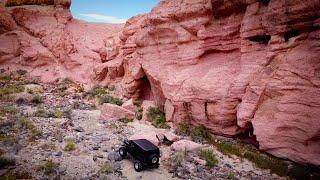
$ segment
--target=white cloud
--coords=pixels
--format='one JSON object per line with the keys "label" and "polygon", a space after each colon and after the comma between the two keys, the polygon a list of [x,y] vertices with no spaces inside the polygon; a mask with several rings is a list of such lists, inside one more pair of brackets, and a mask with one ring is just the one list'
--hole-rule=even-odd
{"label": "white cloud", "polygon": [[96,22],[102,22],[116,24],[125,23],[126,21],[126,19],[122,19],[115,17],[111,16],[107,16],[99,14],[79,14],[79,15],[84,17],[89,18],[88,20]]}

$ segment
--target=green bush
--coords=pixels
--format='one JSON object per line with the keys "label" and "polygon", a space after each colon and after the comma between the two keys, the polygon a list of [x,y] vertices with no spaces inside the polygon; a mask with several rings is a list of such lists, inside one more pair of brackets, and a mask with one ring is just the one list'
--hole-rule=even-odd
{"label": "green bush", "polygon": [[98,86],[94,86],[92,89],[85,93],[84,94],[85,97],[93,98],[96,97],[100,96],[99,97],[109,94],[109,89],[105,87]]}
{"label": "green bush", "polygon": [[196,126],[191,128],[190,135],[191,139],[196,142],[202,142],[209,141],[211,138],[210,132],[209,131],[205,126],[201,125],[200,126]]}
{"label": "green bush", "polygon": [[100,169],[99,169],[97,173],[99,174],[104,173],[111,173],[112,169],[112,164],[108,163],[106,163],[102,165]]}
{"label": "green bush", "polygon": [[42,136],[42,132],[37,128],[36,127],[32,121],[28,119],[22,119],[20,122],[22,127],[29,130],[31,133],[31,138],[34,138]]}
{"label": "green bush", "polygon": [[183,123],[179,123],[177,126],[176,131],[175,129],[176,134],[180,135],[181,136],[189,136],[192,128],[192,126],[188,123],[181,122]]}
{"label": "green bush", "polygon": [[31,102],[35,104],[39,104],[43,102],[42,96],[41,96],[37,94],[38,95],[34,95],[32,98]]}
{"label": "green bush", "polygon": [[182,166],[182,165],[185,160],[186,155],[186,151],[179,151],[177,152],[176,152],[172,155],[170,159],[172,167],[173,166]]}
{"label": "green bush", "polygon": [[11,85],[7,85],[1,88],[0,89],[0,99],[2,99],[9,95],[23,92],[25,88],[23,87],[25,86],[14,84],[9,84]]}
{"label": "green bush", "polygon": [[121,99],[107,95],[105,95],[98,98],[98,103],[101,105],[105,103],[109,103],[114,104],[120,106],[124,103],[123,102]]}
{"label": "green bush", "polygon": [[254,163],[257,167],[264,169],[270,169],[272,173],[275,173],[281,176],[286,176],[288,173],[288,167],[286,164],[275,158],[264,156],[256,152],[252,152],[248,151],[244,153],[243,157]]}
{"label": "green bush", "polygon": [[36,170],[39,171],[45,171],[43,172],[47,175],[54,173],[57,169],[59,165],[52,160],[47,160],[44,165],[41,165],[37,166]]}
{"label": "green bush", "polygon": [[136,111],[135,112],[135,116],[137,120],[141,120],[143,115],[143,109],[141,107],[137,107]]}
{"label": "green bush", "polygon": [[67,151],[72,151],[76,149],[76,146],[74,142],[70,140],[66,142],[68,143],[66,144],[64,150]]}
{"label": "green bush", "polygon": [[206,161],[208,167],[212,167],[217,165],[218,164],[218,160],[215,156],[212,150],[210,149],[201,149],[199,152],[199,156]]}
{"label": "green bush", "polygon": [[241,157],[242,157],[241,149],[236,146],[235,146],[228,142],[220,141],[212,141],[212,142],[222,154],[227,155],[232,155],[230,154],[235,155]]}
{"label": "green bush", "polygon": [[148,121],[150,121],[152,125],[158,128],[169,128],[169,126],[168,126],[165,118],[165,114],[158,108],[154,108],[152,107],[148,109],[148,111],[147,115]]}
{"label": "green bush", "polygon": [[18,109],[16,107],[12,106],[0,106],[0,117],[7,116],[5,115],[10,115],[14,114],[18,112]]}

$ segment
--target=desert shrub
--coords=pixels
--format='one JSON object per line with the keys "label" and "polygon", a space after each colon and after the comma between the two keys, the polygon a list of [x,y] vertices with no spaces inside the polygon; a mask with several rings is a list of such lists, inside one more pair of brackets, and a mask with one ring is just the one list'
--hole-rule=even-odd
{"label": "desert shrub", "polygon": [[241,149],[238,147],[234,145],[233,146],[230,142],[220,141],[215,140],[217,141],[212,141],[212,142],[222,154],[227,155],[235,155],[240,157],[242,156]]}
{"label": "desert shrub", "polygon": [[10,115],[14,114],[18,112],[18,109],[14,106],[0,106],[0,117],[7,116],[5,115]]}
{"label": "desert shrub", "polygon": [[104,163],[100,168],[97,173],[99,174],[104,173],[111,173],[112,171],[112,164],[108,163]]}
{"label": "desert shrub", "polygon": [[191,139],[196,142],[200,142],[209,141],[211,137],[209,130],[204,126],[202,125],[198,126],[195,126],[191,128],[190,135]]}
{"label": "desert shrub", "polygon": [[74,142],[72,140],[68,140],[65,146],[64,150],[67,151],[71,151],[75,150],[76,146]]}
{"label": "desert shrub", "polygon": [[214,156],[213,150],[209,149],[201,149],[198,154],[199,154],[200,157],[206,161],[208,167],[212,167],[217,165],[218,164],[218,160],[215,155]]}
{"label": "desert shrub", "polygon": [[113,97],[109,95],[105,95],[98,98],[98,103],[101,105],[105,103],[109,103],[114,104],[120,106],[124,103],[123,102],[121,99],[114,97]]}
{"label": "desert shrub", "polygon": [[39,106],[34,114],[34,116],[39,117],[47,118],[52,117],[54,117],[54,114],[51,112],[47,110],[43,107]]}
{"label": "desert shrub", "polygon": [[25,86],[14,84],[10,84],[5,86],[1,88],[0,89],[0,99],[2,99],[9,95],[23,92],[25,88],[23,87]]}
{"label": "desert shrub", "polygon": [[3,156],[0,156],[0,169],[2,169],[8,166],[16,165],[15,164],[15,160],[14,159]]}
{"label": "desert shrub", "polygon": [[54,112],[54,117],[57,118],[62,118],[64,114],[63,113],[63,112],[58,109],[57,108]]}
{"label": "desert shrub", "polygon": [[26,75],[28,72],[26,70],[20,69],[18,71],[17,69],[17,74],[19,74],[21,76]]}
{"label": "desert shrub", "polygon": [[148,109],[147,117],[149,121],[150,121],[152,125],[158,128],[169,128],[169,126],[168,126],[165,118],[165,114],[158,108],[157,108],[152,107]]}
{"label": "desert shrub", "polygon": [[36,127],[32,121],[28,119],[22,119],[20,122],[20,123],[22,127],[27,129],[29,130],[31,134],[31,138],[34,138],[42,136],[42,132],[37,128]]}
{"label": "desert shrub", "polygon": [[20,171],[22,170],[17,171],[13,171],[11,170],[7,172],[1,176],[0,175],[0,179],[7,180],[11,180],[26,179],[32,179],[32,177],[30,173],[26,171]]}
{"label": "desert shrub", "polygon": [[259,154],[260,153],[247,151],[247,152],[244,153],[243,157],[254,163],[257,167],[264,169],[270,169],[272,173],[275,173],[281,176],[286,176],[288,173],[288,167],[286,164],[275,158],[270,157],[261,155]]}
{"label": "desert shrub", "polygon": [[109,94],[109,92],[108,88],[99,86],[94,86],[92,89],[85,93],[84,92],[84,96],[90,98],[99,97]]}
{"label": "desert shrub", "polygon": [[33,96],[31,100],[31,102],[35,104],[39,104],[43,102],[42,96],[41,96],[37,94]]}
{"label": "desert shrub", "polygon": [[177,126],[176,131],[175,129],[176,134],[177,134],[181,136],[189,136],[191,131],[192,127],[189,123],[181,122],[183,123],[179,123]]}
{"label": "desert shrub", "polygon": [[4,144],[10,146],[14,146],[12,145],[18,144],[18,137],[16,135],[6,134],[0,134],[0,141]]}
{"label": "desert shrub", "polygon": [[143,111],[142,107],[138,106],[140,107],[137,107],[135,112],[135,116],[137,120],[141,120],[143,115]]}
{"label": "desert shrub", "polygon": [[60,166],[52,160],[48,160],[42,165],[38,165],[36,168],[37,171],[42,171],[47,175],[54,173],[58,168]]}
{"label": "desert shrub", "polygon": [[177,152],[176,152],[172,155],[170,159],[172,167],[173,166],[182,166],[184,161],[185,161],[186,153],[186,151],[179,151]]}

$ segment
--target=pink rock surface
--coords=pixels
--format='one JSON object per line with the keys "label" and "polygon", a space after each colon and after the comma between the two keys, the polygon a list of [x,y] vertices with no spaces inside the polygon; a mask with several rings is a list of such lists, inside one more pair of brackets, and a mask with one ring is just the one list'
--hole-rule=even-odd
{"label": "pink rock surface", "polygon": [[[112,39],[116,39],[123,25],[89,23],[73,19],[69,9],[71,2],[70,0],[55,0],[53,4],[45,6],[35,4],[26,6],[22,5],[7,8],[0,4],[0,46],[1,50],[5,47],[7,51],[1,51],[0,67],[9,70],[22,69],[26,69],[30,71],[32,76],[40,76],[43,81],[47,82],[51,82],[58,78],[63,78],[68,77],[73,80],[81,83],[90,84],[94,84],[98,80],[97,75],[107,77],[108,73],[113,71],[103,72],[106,74],[96,74],[95,67],[102,66],[108,68],[108,64],[104,63],[100,55],[100,50],[108,48],[108,40]],[[118,73],[112,78],[118,77]],[[7,48],[11,48],[9,52]]]}
{"label": "pink rock surface", "polygon": [[193,151],[197,150],[202,147],[202,145],[189,140],[180,140],[175,142],[171,145],[171,149],[175,151]]}
{"label": "pink rock surface", "polygon": [[106,103],[98,107],[101,111],[101,115],[100,119],[104,120],[113,119],[117,119],[124,118],[124,117],[130,120],[133,120],[135,117],[135,113],[124,108],[120,106],[112,104]]}
{"label": "pink rock surface", "polygon": [[135,105],[133,103],[133,99],[131,99],[123,103],[122,107],[130,111],[135,112]]}

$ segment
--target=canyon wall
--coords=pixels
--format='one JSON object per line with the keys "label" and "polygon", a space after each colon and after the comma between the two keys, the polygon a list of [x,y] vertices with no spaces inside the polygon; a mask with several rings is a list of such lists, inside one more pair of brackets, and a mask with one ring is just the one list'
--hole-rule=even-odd
{"label": "canyon wall", "polygon": [[191,0],[177,1],[164,0],[147,15],[135,17],[128,21],[120,37],[123,43],[125,75],[122,81],[128,97],[142,97],[149,84],[154,100],[160,105],[164,106],[167,120],[175,122],[189,122],[193,124],[203,124],[214,133],[231,136],[243,133],[253,128],[253,132],[259,143],[259,148],[276,156],[290,159],[302,163],[308,163],[320,165],[320,80],[320,59],[319,0],[310,0],[302,2],[298,0],[273,0],[269,1],[245,0]]}
{"label": "canyon wall", "polygon": [[0,18],[0,67],[11,68],[29,68],[34,75],[41,75],[46,82],[59,77],[67,77],[86,84],[106,84],[116,79],[121,81],[124,97],[146,100],[153,100],[165,110],[167,120],[175,123],[186,122],[196,125],[203,124],[214,133],[227,136],[235,136],[252,130],[259,144],[260,149],[279,157],[290,159],[298,163],[320,165],[320,26],[320,0],[307,0],[303,2],[296,0],[162,0],[150,13],[133,17],[124,25],[104,25],[81,22],[72,18],[69,9],[70,1],[48,1],[47,5],[32,5],[2,4]]}
{"label": "canyon wall", "polygon": [[73,19],[70,11],[71,0],[40,0],[42,1],[28,0],[20,1],[14,0],[0,1],[0,64],[1,68],[9,70],[20,69],[27,69],[32,75],[41,77],[41,81],[50,82],[54,81],[58,78],[63,78],[67,77],[82,83],[90,84],[110,78],[107,74],[110,66],[110,74],[112,78],[118,77],[123,75],[123,68],[120,61],[106,62],[107,57],[106,54],[110,55],[109,51],[114,51],[114,45],[119,39],[119,35],[124,25],[89,23]]}

